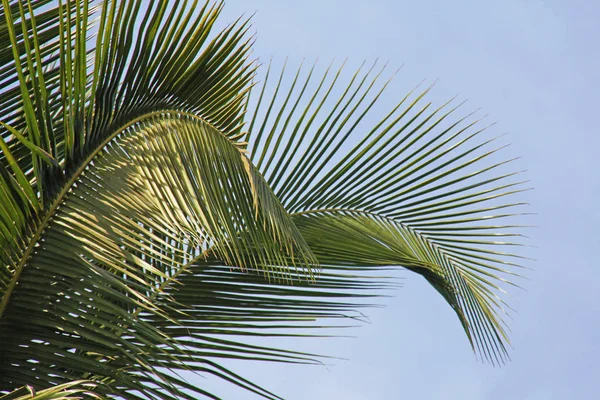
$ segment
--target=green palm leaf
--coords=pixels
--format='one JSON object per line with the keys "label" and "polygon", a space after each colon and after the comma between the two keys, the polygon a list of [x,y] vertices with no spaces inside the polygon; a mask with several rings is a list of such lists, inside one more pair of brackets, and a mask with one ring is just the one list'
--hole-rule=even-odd
{"label": "green palm leaf", "polygon": [[361,317],[357,310],[374,305],[375,298],[395,284],[383,273],[400,266],[424,276],[456,312],[475,349],[492,362],[504,362],[508,340],[501,316],[504,304],[497,293],[515,276],[516,256],[497,247],[521,245],[512,223],[492,225],[487,220],[519,216],[519,202],[505,201],[524,189],[491,145],[474,123],[447,122],[453,110],[418,108],[426,91],[412,100],[408,94],[374,129],[362,127],[383,89],[376,89],[380,74],[356,72],[337,101],[330,101],[342,74],[326,72],[312,89],[315,67],[304,77],[299,69],[289,89],[284,89],[282,73],[272,95],[266,80],[255,105],[248,98],[257,65],[248,58],[253,38],[247,38],[248,21],[239,20],[217,33],[213,30],[223,3],[199,5],[197,1],[152,2],[146,10],[141,1],[2,1],[0,38],[10,45],[0,49],[0,81],[7,83],[0,93],[0,388],[3,398],[60,398],[109,397],[143,399],[218,398],[180,378],[181,370],[211,374],[269,399],[280,397],[221,365],[223,359],[312,364],[321,362],[320,356],[254,343],[254,338],[330,336],[331,331],[317,334],[312,329],[338,328]]}
{"label": "green palm leaf", "polygon": [[[498,295],[503,284],[512,284],[505,278],[518,276],[507,268],[520,266],[511,252],[497,251],[496,246],[521,246],[519,241],[498,241],[498,236],[518,239],[521,235],[510,232],[514,225],[489,225],[489,220],[509,218],[524,214],[513,210],[526,203],[505,201],[523,191],[524,182],[515,180],[519,174],[505,168],[512,160],[497,159],[501,147],[492,147],[495,139],[479,140],[485,129],[476,127],[478,121],[466,122],[467,116],[451,122],[447,120],[459,107],[449,108],[450,102],[430,112],[431,103],[421,104],[428,89],[412,98],[410,92],[378,123],[364,134],[363,120],[367,117],[390,81],[376,87],[383,70],[373,74],[375,64],[368,72],[357,71],[348,83],[342,85],[343,93],[339,100],[330,99],[333,88],[339,84],[340,69],[331,79],[329,68],[316,85],[315,92],[308,97],[305,88],[312,83],[314,66],[309,72],[301,89],[296,89],[300,69],[283,100],[279,99],[281,78],[275,86],[268,107],[264,102],[268,81],[264,84],[253,116],[249,136],[252,157],[288,211],[322,265],[397,265],[423,275],[455,310],[472,344],[483,357],[495,363],[502,363],[508,355],[506,349],[508,339],[501,317],[505,309]],[[282,100],[284,105],[273,115],[271,104]],[[301,102],[308,105],[301,111],[297,107]]]}

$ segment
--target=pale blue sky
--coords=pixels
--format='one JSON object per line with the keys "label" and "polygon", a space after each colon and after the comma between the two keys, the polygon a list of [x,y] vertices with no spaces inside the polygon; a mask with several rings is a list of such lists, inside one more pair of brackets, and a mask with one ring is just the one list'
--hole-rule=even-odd
{"label": "pale blue sky", "polygon": [[[404,285],[382,310],[368,310],[373,323],[351,331],[357,338],[314,342],[310,350],[350,359],[328,368],[249,363],[234,363],[236,370],[290,400],[307,399],[458,399],[462,400],[501,399],[585,399],[597,397],[595,381],[600,375],[598,333],[600,326],[600,274],[596,255],[600,242],[600,212],[595,205],[600,193],[598,170],[600,140],[597,133],[596,110],[600,103],[600,29],[597,24],[600,5],[590,0],[561,1],[382,1],[290,1],[228,0],[221,20],[223,24],[244,13],[257,11],[252,24],[258,35],[254,55],[266,61],[271,55],[281,62],[287,55],[294,66],[304,57],[309,61],[349,58],[350,66],[356,67],[362,60],[387,59],[393,68],[405,64],[395,80],[398,97],[423,79],[440,79],[429,99],[438,104],[458,93],[474,108],[481,106],[498,123],[493,133],[509,132],[510,156],[523,156],[517,166],[525,168],[535,190],[526,196],[539,215],[527,221],[541,227],[527,232],[536,248],[525,252],[538,260],[529,264],[531,281],[521,282],[528,291],[513,293],[509,301],[517,311],[512,322],[512,361],[500,369],[477,362],[452,311],[421,279],[406,272]],[[212,379],[199,379],[197,383],[229,399],[255,399],[251,394],[231,389],[228,384]],[[392,96],[383,100],[381,107],[390,108]]]}

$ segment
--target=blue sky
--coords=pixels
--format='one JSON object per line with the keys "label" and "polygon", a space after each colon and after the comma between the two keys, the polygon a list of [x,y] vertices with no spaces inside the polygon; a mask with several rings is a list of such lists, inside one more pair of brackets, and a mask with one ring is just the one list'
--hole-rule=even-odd
{"label": "blue sky", "polygon": [[[600,194],[598,164],[600,143],[596,125],[596,109],[600,103],[600,56],[597,50],[600,34],[597,22],[600,5],[590,1],[422,1],[254,1],[227,0],[221,23],[256,11],[252,28],[258,32],[254,55],[266,61],[272,56],[277,64],[287,56],[291,65],[320,58],[323,67],[333,58],[349,58],[349,65],[356,68],[363,60],[386,59],[394,69],[404,64],[393,85],[398,97],[422,80],[439,80],[429,98],[437,105],[458,93],[473,108],[481,107],[498,125],[492,129],[495,134],[509,132],[510,156],[523,156],[517,163],[536,189],[525,196],[538,214],[525,222],[540,226],[527,232],[536,247],[524,252],[537,260],[528,264],[530,281],[521,282],[526,290],[512,292],[508,302],[517,310],[511,322],[512,361],[500,369],[476,360],[452,311],[432,289],[416,276],[404,271],[404,286],[385,302],[387,308],[367,311],[373,323],[349,332],[358,338],[320,341],[307,347],[313,351],[350,359],[324,367],[245,363],[231,364],[237,371],[289,399],[338,399],[355,400],[378,399],[539,399],[592,398],[598,395],[593,383],[600,374],[597,333],[600,326],[600,271],[595,253],[600,245],[600,212],[595,204]],[[255,399],[251,394],[230,388],[228,384],[217,380],[200,378],[195,382],[222,395],[226,399]],[[394,98],[386,97],[379,106],[389,110]]]}

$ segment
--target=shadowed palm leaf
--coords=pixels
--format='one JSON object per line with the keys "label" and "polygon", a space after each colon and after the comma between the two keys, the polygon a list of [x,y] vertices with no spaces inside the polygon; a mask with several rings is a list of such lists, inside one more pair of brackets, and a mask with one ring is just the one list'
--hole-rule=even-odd
{"label": "shadowed palm leaf", "polygon": [[455,310],[475,350],[494,363],[504,362],[508,340],[501,316],[505,304],[497,295],[518,265],[517,256],[496,248],[521,244],[514,225],[487,222],[520,214],[512,209],[523,204],[504,200],[524,189],[493,146],[493,140],[479,139],[484,131],[464,118],[447,122],[456,108],[431,111],[420,95],[409,94],[374,127],[364,127],[386,84],[378,86],[379,73],[359,71],[340,87],[344,93],[335,101],[342,74],[328,69],[318,80],[313,66],[307,75],[298,70],[287,90],[283,86],[284,71],[275,86],[269,84],[270,67],[256,101],[248,100],[256,64],[247,59],[253,39],[247,37],[248,22],[240,19],[216,34],[212,28],[222,8],[222,3],[154,2],[145,10],[141,1],[3,1],[0,58],[0,260],[0,393],[11,399],[35,394],[47,398],[105,397],[174,399],[216,396],[186,382],[178,373],[185,370],[212,374],[266,398],[279,397],[225,368],[218,360],[227,358],[295,363],[318,363],[319,356],[252,344],[252,337],[303,336],[302,329],[339,325],[335,319],[356,318],[355,309],[371,305],[364,302],[394,284],[380,274],[391,267],[401,267],[422,275]]}

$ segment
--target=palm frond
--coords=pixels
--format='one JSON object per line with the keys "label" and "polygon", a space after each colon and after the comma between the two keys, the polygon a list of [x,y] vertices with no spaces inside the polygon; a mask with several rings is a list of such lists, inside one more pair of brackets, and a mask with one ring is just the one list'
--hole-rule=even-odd
{"label": "palm frond", "polygon": [[[474,348],[486,359],[498,364],[506,360],[508,339],[499,314],[504,312],[496,294],[504,290],[496,284],[511,284],[502,275],[511,275],[509,269],[520,266],[520,258],[509,251],[497,250],[498,246],[522,246],[522,241],[498,241],[499,236],[518,239],[522,236],[511,231],[515,224],[490,225],[491,220],[509,219],[524,214],[519,208],[527,204],[509,200],[526,189],[525,182],[517,180],[519,173],[510,170],[510,161],[499,157],[502,146],[493,148],[496,138],[484,138],[486,127],[481,128],[478,120],[468,121],[472,114],[450,121],[461,105],[453,106],[451,101],[434,110],[423,99],[430,89],[417,94],[412,91],[372,127],[364,123],[371,118],[374,106],[390,82],[378,84],[384,69],[376,70],[374,64],[365,74],[360,68],[346,83],[340,84],[341,67],[332,77],[331,67],[315,82],[314,66],[302,79],[298,70],[286,92],[282,88],[283,71],[272,90],[267,75],[253,114],[249,134],[251,157],[291,215],[322,265],[397,265],[424,275],[456,311]],[[331,97],[338,92],[343,92],[337,100]],[[275,111],[272,105],[276,103],[282,106]]]}
{"label": "palm frond", "polygon": [[[1,134],[22,169],[38,188],[41,204],[46,208],[62,186],[60,175],[68,175],[116,129],[133,119],[152,112],[174,110],[199,115],[229,137],[240,139],[244,99],[255,67],[247,59],[251,39],[245,39],[248,21],[238,21],[216,35],[211,31],[223,5],[219,3],[197,7],[197,2],[153,3],[140,19],[141,1],[107,2],[97,5],[93,1],[67,2],[44,12],[41,16],[31,17],[37,7],[47,6],[46,2],[36,2],[30,7],[25,7],[22,1],[3,0],[4,10],[10,8],[14,13],[3,13],[2,35],[9,39],[11,54],[5,51],[0,57],[0,67],[6,70],[5,80],[18,83],[0,96],[0,110],[3,122],[21,133],[34,145],[53,157],[61,166],[58,172],[31,153],[31,146],[18,139],[7,129],[0,129]],[[96,30],[91,31],[91,20],[97,16],[101,22]],[[22,35],[24,25],[30,35]]]}
{"label": "palm frond", "polygon": [[[17,386],[27,383],[30,364],[26,362],[15,367],[19,345],[36,347],[36,371],[49,371],[35,378],[40,384],[47,385],[81,376],[110,377],[123,395],[134,389],[151,396],[150,389],[140,387],[138,373],[158,376],[144,382],[171,391],[174,398],[182,396],[156,368],[178,364],[164,347],[180,355],[183,349],[172,342],[173,338],[138,317],[139,312],[158,315],[171,324],[179,324],[151,301],[182,272],[191,259],[214,256],[230,265],[253,269],[273,265],[296,265],[309,268],[314,257],[297,230],[282,229],[295,227],[277,201],[268,199],[272,194],[263,190],[253,190],[250,180],[259,178],[258,174],[248,174],[244,155],[229,139],[199,118],[160,113],[153,117],[133,122],[88,162],[87,166],[60,196],[60,200],[41,223],[46,228],[29,243],[26,265],[20,258],[12,269],[20,271],[19,286],[4,310],[0,324],[3,340],[2,357],[9,363],[0,365],[0,372],[5,384]],[[61,373],[51,369],[55,352],[60,352],[69,368]],[[130,362],[140,367],[128,373]],[[249,258],[247,248],[256,249]],[[285,269],[279,275],[285,277]]]}
{"label": "palm frond", "polygon": [[[177,283],[168,288],[157,300],[169,311],[169,316],[181,323],[177,326],[161,315],[145,313],[143,317],[185,346],[186,353],[171,353],[176,362],[164,356],[162,360],[174,369],[181,368],[181,364],[188,366],[194,371],[214,373],[219,366],[220,360],[237,360],[302,364],[322,364],[326,359],[319,355],[295,351],[287,341],[292,340],[329,337],[339,335],[339,329],[356,325],[365,319],[358,309],[378,306],[380,292],[394,287],[389,278],[360,267],[346,267],[340,268],[324,266],[316,282],[308,281],[302,273],[292,273],[293,286],[282,278],[267,282],[258,270],[243,272],[233,269],[217,259],[192,261],[178,279]],[[230,370],[223,369],[221,377],[272,400],[280,397],[246,381],[240,382]],[[270,338],[285,338],[286,342],[283,348],[276,347],[271,343]],[[314,333],[315,328],[323,333]]]}
{"label": "palm frond", "polygon": [[[253,68],[246,60],[249,42],[243,40],[246,24],[234,24],[209,40],[214,22],[222,7],[221,3],[203,7],[199,12],[183,10],[186,2],[174,4],[170,14],[177,13],[178,18],[166,18],[166,3],[160,2],[149,9],[140,29],[135,30],[141,3],[137,1],[103,2],[95,47],[87,49],[89,19],[97,9],[89,1],[61,4],[43,13],[41,17],[31,17],[37,6],[46,6],[46,2],[33,3],[3,0],[2,36],[9,38],[13,61],[4,53],[0,61],[14,87],[3,93],[2,100],[12,109],[1,109],[3,122],[0,132],[3,152],[0,158],[2,174],[1,190],[3,215],[0,219],[0,242],[6,250],[3,256],[12,261],[0,271],[0,293],[6,293],[0,304],[0,316],[21,272],[10,267],[21,254],[30,255],[26,245],[32,237],[39,237],[45,226],[38,221],[49,221],[69,183],[75,181],[87,162],[129,122],[162,111],[192,112],[233,138],[239,135],[239,125],[245,93]],[[88,57],[94,55],[93,72],[89,72]],[[139,32],[136,48],[130,43],[135,32]],[[175,25],[183,17],[187,24]]]}

